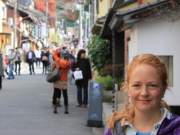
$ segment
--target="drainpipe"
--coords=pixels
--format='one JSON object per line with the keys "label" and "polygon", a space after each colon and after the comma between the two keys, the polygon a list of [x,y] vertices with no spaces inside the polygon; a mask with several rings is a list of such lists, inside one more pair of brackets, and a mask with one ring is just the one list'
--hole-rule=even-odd
{"label": "drainpipe", "polygon": [[13,43],[13,48],[16,48],[17,44],[17,21],[16,23],[17,15],[17,6],[18,0],[13,1],[15,2],[14,5],[15,3],[14,10],[14,17],[13,15],[14,19],[14,30]]}
{"label": "drainpipe", "polygon": [[116,45],[115,34],[116,32],[113,28],[112,33],[112,71],[113,85],[113,92],[112,90],[113,96],[113,102],[112,100],[113,104],[112,109],[113,112],[117,110],[117,105],[116,94],[118,90],[118,86],[115,81],[115,68],[116,60],[115,61],[116,57],[115,51],[116,53],[115,46]]}
{"label": "drainpipe", "polygon": [[115,75],[116,55],[116,42],[119,42],[117,41],[119,40],[116,41],[117,31],[122,24],[123,22],[124,21],[120,18],[116,16],[118,15],[114,14],[111,20],[108,25],[112,32],[112,69],[113,85],[113,96],[114,94],[113,99],[113,111],[117,110],[118,108],[118,97],[116,96],[117,94],[118,88],[118,84],[116,84],[115,79],[116,75]]}
{"label": "drainpipe", "polygon": [[46,48],[48,45],[48,34],[49,36],[48,31],[49,33],[48,28],[48,20],[49,22],[48,17],[48,11],[49,13],[48,9],[49,11],[48,7],[49,9],[48,4],[48,0],[44,1],[47,3],[45,3],[46,7],[45,14],[46,19],[45,17],[46,27],[46,31],[45,44]]}

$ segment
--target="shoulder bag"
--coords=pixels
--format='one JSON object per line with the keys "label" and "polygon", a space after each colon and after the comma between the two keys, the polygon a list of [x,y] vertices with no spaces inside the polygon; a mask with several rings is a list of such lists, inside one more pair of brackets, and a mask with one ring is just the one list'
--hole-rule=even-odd
{"label": "shoulder bag", "polygon": [[56,66],[54,70],[53,70],[49,73],[47,74],[46,79],[47,82],[52,83],[59,80],[60,76],[60,71],[59,66]]}

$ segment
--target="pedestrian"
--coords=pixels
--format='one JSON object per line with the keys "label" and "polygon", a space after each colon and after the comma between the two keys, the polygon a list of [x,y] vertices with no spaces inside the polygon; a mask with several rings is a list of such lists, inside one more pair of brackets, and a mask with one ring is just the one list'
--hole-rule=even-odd
{"label": "pedestrian", "polygon": [[107,126],[105,130],[104,135],[180,135],[180,117],[170,112],[167,103],[163,99],[165,93],[168,87],[168,81],[167,83],[168,78],[166,69],[165,64],[160,61],[158,57],[152,54],[141,54],[143,55],[138,55],[134,57],[132,61],[128,66],[126,71],[125,78],[122,88],[128,95],[127,100],[124,107],[118,111],[113,113],[111,117],[108,119]]}
{"label": "pedestrian", "polygon": [[3,58],[1,50],[0,51],[0,91],[2,88],[2,77],[4,77],[4,73],[3,64]]}
{"label": "pedestrian", "polygon": [[64,100],[64,113],[67,114],[69,113],[68,106],[68,89],[67,91],[68,85],[68,72],[71,66],[71,64],[69,60],[65,58],[63,58],[61,57],[61,53],[59,49],[57,49],[57,50],[53,52],[53,58],[55,62],[56,66],[60,71],[60,77],[58,81],[54,82],[54,86],[53,101],[54,109],[54,113],[58,113],[57,111],[57,107],[61,96],[61,92],[62,92]]}
{"label": "pedestrian", "polygon": [[15,53],[14,49],[10,49],[9,51],[8,58],[9,62],[8,66],[9,72],[8,70],[8,75],[7,79],[9,79],[10,80],[15,78],[14,75],[13,70],[14,72],[14,67],[15,57]]}
{"label": "pedestrian", "polygon": [[5,55],[4,57],[4,61],[3,62],[5,75],[8,76],[8,73],[9,61],[8,55]]}
{"label": "pedestrian", "polygon": [[40,67],[41,65],[41,52],[39,48],[36,50],[35,50],[34,54],[35,52],[36,62],[36,67]]}
{"label": "pedestrian", "polygon": [[[74,71],[72,72],[77,71],[81,71],[82,73],[82,79],[76,80],[75,81],[75,83],[77,87],[77,100],[78,104],[77,107],[87,107],[88,103],[88,82],[92,77],[91,67],[90,62],[88,58],[86,58],[86,51],[84,49],[80,49],[82,50],[79,50],[77,56],[77,60],[73,66],[72,70]],[[73,77],[75,78],[75,76]]]}
{"label": "pedestrian", "polygon": [[41,59],[43,66],[43,70],[42,74],[47,74],[48,73],[49,61],[50,54],[48,50],[48,48],[44,48],[44,49],[41,53]]}
{"label": "pedestrian", "polygon": [[28,63],[29,67],[29,73],[30,75],[35,74],[34,67],[34,63],[36,60],[35,54],[33,50],[31,49],[27,52],[26,57],[26,62]]}
{"label": "pedestrian", "polygon": [[[61,92],[62,94],[61,90],[54,87],[52,88],[54,89],[53,92],[52,100],[52,104],[54,107],[54,113],[57,113],[57,107],[61,107],[61,99],[60,101],[61,97]],[[50,59],[50,71],[52,71],[56,68],[58,68],[58,66],[53,58],[52,59],[51,61]]]}
{"label": "pedestrian", "polygon": [[15,57],[15,70],[16,76],[17,74],[20,75],[21,69],[21,55],[18,49],[19,48],[16,48]]}

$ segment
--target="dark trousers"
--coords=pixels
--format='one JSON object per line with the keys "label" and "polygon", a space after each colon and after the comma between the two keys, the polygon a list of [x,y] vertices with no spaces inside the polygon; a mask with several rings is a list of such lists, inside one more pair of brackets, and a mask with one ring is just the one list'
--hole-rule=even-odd
{"label": "dark trousers", "polygon": [[88,81],[85,81],[82,83],[77,84],[77,100],[79,105],[83,105],[81,104],[87,105],[88,103]]}
{"label": "dark trousers", "polygon": [[14,79],[14,75],[13,72],[14,68],[14,64],[10,64],[8,65],[9,67],[8,78],[6,79]]}
{"label": "dark trousers", "polygon": [[15,73],[20,75],[21,67],[21,61],[15,61]]}
{"label": "dark trousers", "polygon": [[34,70],[34,62],[28,62],[29,66],[29,70],[30,74],[35,73]]}
{"label": "dark trousers", "polygon": [[68,106],[68,96],[67,89],[61,90],[58,88],[54,88],[53,99],[53,105],[57,105],[57,99],[60,99],[61,97],[61,91],[63,94],[64,102],[64,106]]}
{"label": "dark trousers", "polygon": [[48,73],[49,63],[48,61],[44,61],[42,62],[43,66],[43,74],[47,74]]}
{"label": "dark trousers", "polygon": [[39,66],[40,68],[41,62],[41,58],[36,58],[36,66]]}

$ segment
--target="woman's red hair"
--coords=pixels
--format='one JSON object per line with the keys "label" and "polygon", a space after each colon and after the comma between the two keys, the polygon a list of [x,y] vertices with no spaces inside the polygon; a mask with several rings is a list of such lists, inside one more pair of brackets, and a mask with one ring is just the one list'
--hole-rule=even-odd
{"label": "woman's red hair", "polygon": [[[167,80],[168,78],[166,68],[164,63],[160,61],[160,59],[156,56],[152,54],[143,54],[135,56],[131,62],[127,67],[125,77],[125,79],[121,86],[121,90],[122,90],[127,93],[128,91],[128,86],[131,75],[131,74],[133,70],[136,66],[144,64],[149,65],[153,67],[157,70],[157,74],[159,75],[162,85],[162,89],[165,91],[166,90],[168,85]],[[131,122],[132,122],[135,114],[133,105],[126,101],[123,108],[120,110],[114,113],[108,118],[107,125],[110,128],[114,128],[114,125],[116,121],[119,121],[121,125],[121,126],[125,126],[124,125],[126,121]],[[169,109],[169,108],[166,102],[162,100],[160,106]]]}

